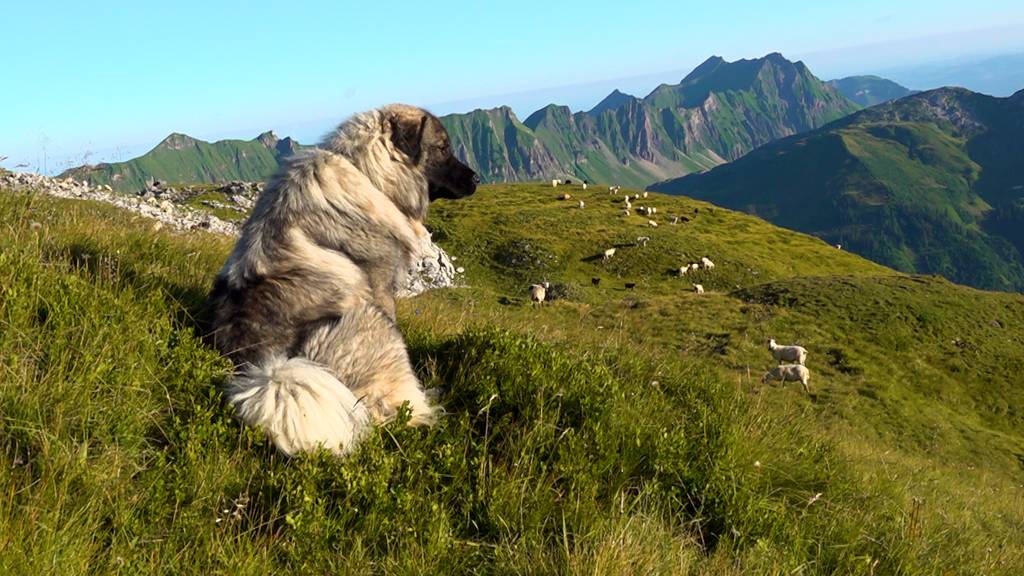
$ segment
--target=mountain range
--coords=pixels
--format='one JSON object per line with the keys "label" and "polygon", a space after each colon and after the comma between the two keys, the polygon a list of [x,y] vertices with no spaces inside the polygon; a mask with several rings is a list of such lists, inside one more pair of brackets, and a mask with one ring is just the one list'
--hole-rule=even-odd
{"label": "mountain range", "polygon": [[441,117],[458,156],[479,172],[485,181],[520,181],[564,177],[637,186],[680,175],[702,171],[733,160],[772,140],[816,128],[853,112],[859,107],[836,89],[815,77],[802,62],[791,62],[776,52],[761,58],[728,62],[717,56],[708,59],[677,84],[662,84],[642,99],[615,90],[589,111],[572,113],[568,107],[551,104],[520,121],[508,106]]}
{"label": "mountain range", "polygon": [[867,76],[853,76],[829,81],[828,84],[832,86],[842,94],[862,107],[868,107],[907,96],[917,92],[890,80],[877,76],[865,75]]}
{"label": "mountain range", "polygon": [[770,143],[733,162],[710,171],[652,185],[649,189],[693,197],[755,214],[776,224],[815,235],[881,263],[903,271],[941,274],[954,281],[988,289],[1024,291],[1024,90],[1008,98],[996,98],[956,87],[925,92],[870,108],[816,130]]}
{"label": "mountain range", "polygon": [[[489,182],[519,181],[564,177],[637,186],[708,169],[740,157],[756,147],[782,137],[813,129],[857,110],[859,105],[842,94],[845,85],[832,86],[816,78],[802,62],[791,62],[776,52],[761,58],[728,62],[717,56],[709,58],[677,84],[661,84],[643,99],[615,90],[588,111],[572,112],[567,106],[549,105],[520,120],[508,106],[442,116],[457,154]],[[296,142],[267,132],[252,140],[226,140],[210,143],[181,134],[172,134],[145,155],[129,161],[74,168],[62,174],[123,191],[137,191],[149,178],[178,183],[266,180],[282,158],[303,147]]]}
{"label": "mountain range", "polygon": [[[972,286],[1006,290],[1024,290],[1024,213],[1021,169],[1021,95],[1001,100],[957,88],[918,93],[878,76],[854,76],[823,83],[803,64],[774,53],[761,58],[728,62],[717,56],[708,59],[676,84],[662,84],[641,99],[616,89],[587,111],[572,112],[567,106],[549,105],[520,120],[509,106],[442,116],[457,154],[490,183],[571,178],[685,194],[758,215],[780,225],[810,233],[899,270],[936,273]],[[151,178],[177,183],[266,180],[275,171],[281,159],[304,147],[293,140],[267,132],[252,140],[226,140],[210,143],[173,133],[144,156],[125,162],[76,168],[62,174],[125,191],[138,191]]]}
{"label": "mountain range", "polygon": [[304,147],[290,137],[280,139],[270,130],[251,140],[225,140],[209,143],[183,134],[173,133],[144,155],[128,161],[72,168],[59,176],[89,181],[92,185],[109,185],[117,191],[134,192],[145,187],[147,180],[153,179],[176,183],[211,183],[233,181],[262,181],[268,179],[276,170],[281,160]]}
{"label": "mountain range", "polygon": [[973,91],[993,96],[1008,97],[1024,87],[1024,52],[1008,54],[969,56],[956,59],[915,65],[910,65],[880,70],[878,74],[913,88],[927,89],[948,86],[964,87]]}

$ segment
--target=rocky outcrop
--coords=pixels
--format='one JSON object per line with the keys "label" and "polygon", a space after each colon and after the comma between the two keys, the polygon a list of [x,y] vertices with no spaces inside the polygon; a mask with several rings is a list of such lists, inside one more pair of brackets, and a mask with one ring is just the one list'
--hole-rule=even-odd
{"label": "rocky outcrop", "polygon": [[[211,191],[211,187],[185,186],[172,187],[160,181],[150,180],[138,194],[130,195],[114,192],[109,185],[94,186],[73,178],[50,177],[29,173],[0,172],[0,191],[21,191],[39,193],[62,198],[97,201],[113,205],[154,220],[154,229],[167,227],[180,232],[205,231],[223,235],[238,236],[242,223],[229,221],[184,204],[200,194]],[[409,272],[407,285],[399,292],[399,297],[411,297],[428,290],[458,285],[463,270],[454,266],[452,258],[441,248],[428,239],[421,246],[415,264]],[[235,181],[212,189],[230,198],[228,202],[205,200],[199,204],[212,209],[226,209],[247,213],[263,188],[263,184]]]}
{"label": "rocky outcrop", "polygon": [[642,186],[667,178],[709,169],[727,160],[735,160],[766,142],[815,128],[855,111],[858,107],[813,75],[802,62],[791,62],[775,52],[759,59],[730,62],[713,56],[677,84],[663,84],[641,99],[616,90],[589,111],[572,113],[568,107],[551,104],[535,112],[520,122],[508,107],[445,116],[440,119],[447,128],[458,156],[489,182],[543,180],[569,177],[598,182]]}
{"label": "rocky outcrop", "polygon": [[237,234],[237,225],[208,214],[175,203],[169,198],[158,199],[155,194],[131,196],[114,192],[108,185],[95,186],[72,178],[57,178],[28,173],[8,173],[0,177],[0,189],[19,191],[30,191],[63,198],[99,201],[151,218],[178,231],[204,230],[214,233],[232,235]]}
{"label": "rocky outcrop", "polygon": [[441,248],[427,238],[420,246],[420,253],[414,266],[409,270],[408,277],[405,287],[398,292],[398,297],[403,298],[411,297],[429,290],[455,286],[460,284],[459,279],[464,270],[455,266],[452,258]]}

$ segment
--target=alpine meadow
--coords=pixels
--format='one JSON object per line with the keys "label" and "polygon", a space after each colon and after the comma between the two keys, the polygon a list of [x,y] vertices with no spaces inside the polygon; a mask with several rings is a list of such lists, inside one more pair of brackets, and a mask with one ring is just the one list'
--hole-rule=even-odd
{"label": "alpine meadow", "polygon": [[[400,421],[379,429],[344,461],[322,453],[288,459],[275,452],[258,431],[238,427],[218,392],[231,366],[197,338],[196,318],[228,241],[210,234],[154,232],[145,219],[95,203],[50,199],[34,194],[3,194],[2,331],[5,485],[3,571],[17,573],[284,571],[346,573],[780,573],[804,568],[815,573],[1013,573],[1024,565],[1020,476],[1024,298],[956,286],[940,278],[902,275],[803,235],[697,201],[651,195],[666,212],[691,218],[685,225],[663,226],[646,247],[632,245],[643,220],[623,219],[607,191],[572,189],[588,206],[582,210],[556,198],[548,186],[486,186],[470,198],[436,205],[429,223],[436,238],[466,269],[465,287],[426,293],[401,303],[398,317],[423,382],[444,388],[445,415],[434,429],[408,429]],[[798,338],[811,352],[811,395],[792,385],[761,385],[759,375],[773,363],[763,344],[769,337]],[[697,254],[712,254],[717,267],[684,281],[670,273],[680,261]],[[533,308],[522,294],[532,279],[550,278],[552,301]],[[620,246],[618,257],[606,263],[592,257],[604,246]],[[708,288],[703,296],[687,293],[690,279]]]}
{"label": "alpine meadow", "polygon": [[88,6],[15,3],[6,9],[8,50],[0,108],[0,575],[260,575],[879,576],[1024,575],[1024,5],[1011,0],[913,3],[613,3],[595,0],[383,4],[312,1],[299,7],[257,0],[238,7],[182,0],[172,7],[102,0]]}

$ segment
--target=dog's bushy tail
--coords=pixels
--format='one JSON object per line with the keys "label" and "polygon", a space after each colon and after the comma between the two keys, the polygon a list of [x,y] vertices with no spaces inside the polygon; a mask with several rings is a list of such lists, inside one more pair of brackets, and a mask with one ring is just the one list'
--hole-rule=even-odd
{"label": "dog's bushy tail", "polygon": [[367,410],[347,387],[321,366],[305,358],[290,358],[276,357],[246,369],[232,378],[226,390],[228,400],[235,408],[238,416],[245,424],[263,429],[281,451],[288,455],[316,449],[319,445],[339,455],[350,453],[372,424]]}

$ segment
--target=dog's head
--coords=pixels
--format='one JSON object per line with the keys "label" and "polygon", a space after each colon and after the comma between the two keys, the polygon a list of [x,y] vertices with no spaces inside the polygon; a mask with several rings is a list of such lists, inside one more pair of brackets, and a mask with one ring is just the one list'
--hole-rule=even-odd
{"label": "dog's head", "polygon": [[375,110],[356,114],[344,122],[324,140],[321,147],[346,157],[382,192],[387,195],[407,216],[421,220],[425,218],[429,201],[439,198],[461,198],[474,193],[479,180],[475,172],[455,157],[445,128],[435,116],[422,109],[402,104],[394,104]]}
{"label": "dog's head", "polygon": [[427,181],[429,200],[441,198],[461,198],[473,194],[479,181],[477,174],[455,157],[446,129],[434,115],[424,110],[408,106],[394,105],[382,109],[387,124],[386,128],[391,145],[405,156],[407,161],[417,168]]}

